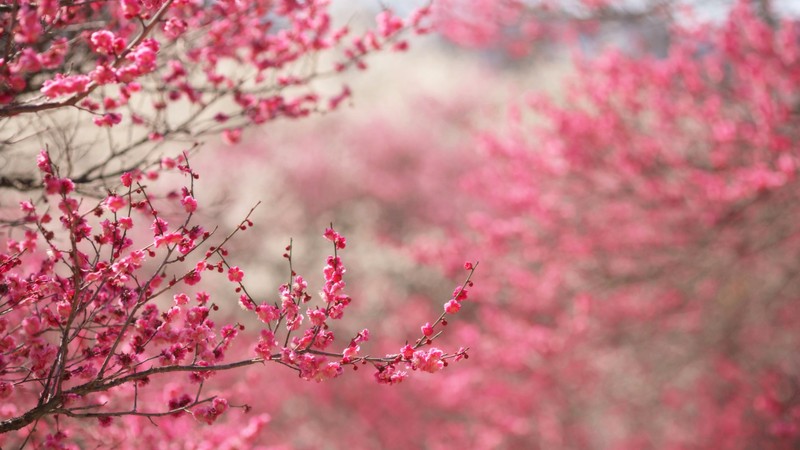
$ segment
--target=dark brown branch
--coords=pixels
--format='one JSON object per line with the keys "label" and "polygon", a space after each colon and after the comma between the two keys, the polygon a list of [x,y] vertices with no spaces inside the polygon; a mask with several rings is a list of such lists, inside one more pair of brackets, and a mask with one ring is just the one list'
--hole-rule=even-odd
{"label": "dark brown branch", "polygon": [[[65,397],[76,395],[81,396],[96,392],[103,392],[124,384],[134,382],[155,375],[176,372],[202,372],[228,370],[240,367],[244,367],[265,362],[263,358],[254,358],[231,363],[212,366],[199,366],[195,365],[185,366],[175,366],[157,367],[122,377],[105,381],[92,381],[61,392],[39,405],[20,416],[0,422],[0,434],[20,429],[45,416],[57,413],[61,410]],[[277,359],[281,355],[273,355],[270,359]]]}

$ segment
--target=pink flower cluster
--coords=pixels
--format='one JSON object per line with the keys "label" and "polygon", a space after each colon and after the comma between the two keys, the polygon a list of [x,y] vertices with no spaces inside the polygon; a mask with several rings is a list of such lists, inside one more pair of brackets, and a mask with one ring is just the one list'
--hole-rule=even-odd
{"label": "pink flower cluster", "polygon": [[[0,9],[0,22],[7,24],[6,33],[14,37],[8,44],[0,73],[0,117],[75,106],[92,113],[98,126],[109,127],[118,124],[122,106],[131,117],[133,127],[143,127],[160,138],[165,138],[157,112],[185,99],[196,113],[207,109],[221,97],[233,99],[239,111],[214,111],[220,122],[230,122],[225,137],[230,142],[239,141],[242,127],[284,117],[297,118],[325,108],[336,109],[351,93],[344,85],[340,93],[328,96],[316,92],[309,82],[323,72],[342,72],[351,67],[365,68],[365,57],[388,47],[404,49],[408,43],[399,40],[406,28],[422,33],[430,7],[420,8],[407,21],[388,10],[379,13],[373,28],[358,34],[345,25],[335,25],[328,0],[313,0],[302,2],[266,2],[251,0],[208,4],[178,0],[152,1],[126,0],[109,2],[90,0],[84,5],[64,5],[52,0],[37,1],[23,0],[12,6]],[[331,66],[296,72],[295,63],[322,53],[330,54]],[[159,82],[163,96],[143,97],[144,101],[131,103],[131,96],[139,92],[141,83]],[[241,70],[228,70],[232,63]],[[294,87],[292,94],[281,92]],[[352,45],[344,40],[352,35]],[[97,89],[112,84],[113,89]],[[73,30],[83,30],[77,36]]]}
{"label": "pink flower cluster", "polygon": [[[93,205],[78,196],[70,179],[61,177],[48,152],[42,150],[37,159],[48,201],[58,206],[58,221],[54,221],[31,201],[20,204],[28,229],[22,242],[8,241],[9,253],[0,253],[0,368],[0,396],[7,406],[0,409],[3,420],[0,431],[32,432],[32,422],[55,414],[96,418],[103,428],[115,428],[116,419],[133,413],[154,419],[164,416],[178,418],[186,413],[199,422],[214,424],[233,406],[220,395],[202,396],[203,387],[220,372],[271,361],[296,370],[302,379],[320,382],[341,376],[345,367],[372,364],[381,375],[377,380],[397,382],[406,377],[391,367],[403,361],[416,371],[437,372],[454,356],[437,349],[422,350],[432,339],[420,340],[410,355],[363,356],[361,350],[371,336],[364,328],[338,350],[331,350],[337,341],[327,322],[341,318],[352,300],[345,292],[345,267],[337,252],[345,248],[345,238],[330,227],[324,234],[334,247],[334,255],[327,258],[320,304],[313,307],[306,280],[293,272],[290,282],[279,287],[279,302],[256,303],[244,284],[244,270],[229,263],[230,256],[223,243],[254,225],[247,217],[220,245],[207,246],[213,234],[192,223],[196,202],[192,185],[196,176],[184,157],[163,160],[158,174],[192,180],[182,191],[159,197],[144,184],[147,174],[126,171],[120,178],[121,187]],[[240,334],[246,328],[238,323],[223,323],[219,305],[203,290],[192,296],[179,290],[181,286],[193,286],[214,272],[232,282],[240,304],[262,324],[255,347],[249,355],[241,356]],[[183,379],[184,389],[172,392],[162,403],[151,401],[149,385],[168,376],[171,381]],[[68,427],[66,420],[60,425],[72,435],[60,438],[65,442],[82,434],[79,428]],[[155,205],[171,206],[178,216],[168,221]],[[171,292],[171,302],[163,303],[157,300]],[[37,403],[41,395],[52,399],[43,404]],[[291,266],[291,245],[285,254]],[[207,250],[191,261],[201,247]],[[38,430],[47,430],[47,425],[39,423]]]}

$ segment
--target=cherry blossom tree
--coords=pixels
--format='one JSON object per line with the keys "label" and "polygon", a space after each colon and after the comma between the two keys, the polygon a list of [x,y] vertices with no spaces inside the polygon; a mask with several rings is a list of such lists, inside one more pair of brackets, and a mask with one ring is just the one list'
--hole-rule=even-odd
{"label": "cherry blossom tree", "polygon": [[[337,25],[331,16],[329,1],[225,1],[208,3],[196,1],[37,1],[10,1],[0,7],[0,48],[0,118],[3,122],[2,154],[17,154],[22,139],[47,132],[60,136],[59,146],[49,140],[51,156],[75,183],[84,184],[117,178],[122,172],[154,163],[153,154],[168,140],[193,143],[204,136],[222,133],[228,143],[239,141],[243,127],[283,118],[290,119],[337,108],[351,93],[347,85],[324,89],[313,82],[356,68],[366,68],[366,56],[381,50],[405,50],[407,31],[424,32],[429,6],[417,10],[405,20],[386,10],[378,14],[376,26],[359,33],[347,25]],[[34,190],[39,184],[35,172],[4,174],[0,186]],[[87,142],[70,129],[84,124],[89,118],[100,128],[125,127],[125,133],[106,133]],[[94,148],[90,162],[80,156]],[[55,119],[42,113],[60,110]],[[98,155],[96,146],[106,147]]]}
{"label": "cherry blossom tree", "polygon": [[[730,448],[795,448],[800,438],[800,366],[795,355],[798,344],[798,272],[797,121],[800,27],[792,17],[770,20],[750,2],[736,2],[723,22],[673,22],[668,55],[630,54],[612,49],[595,58],[581,58],[563,95],[555,99],[539,94],[516,97],[505,127],[483,132],[469,121],[469,112],[492,100],[489,93],[471,91],[439,108],[415,105],[416,120],[410,126],[391,117],[371,118],[348,134],[341,147],[373,150],[359,160],[362,176],[339,192],[330,204],[338,208],[369,201],[390,203],[379,226],[394,240],[407,248],[417,235],[411,254],[451,275],[460,270],[460,254],[481,260],[482,280],[456,339],[474,349],[469,365],[446,379],[404,386],[404,391],[337,389],[316,420],[330,442],[346,442],[348,446],[400,448]],[[345,422],[359,424],[360,434],[337,428],[342,403],[357,405],[366,394],[375,400],[350,412]],[[473,133],[472,139],[448,140],[450,128]],[[322,167],[337,166],[320,151]],[[302,177],[295,186],[300,196],[307,189]],[[322,169],[299,168],[318,177]],[[314,196],[308,200],[315,209],[322,201]],[[503,81],[489,77],[486,87]]]}
{"label": "cherry blossom tree", "polygon": [[[221,134],[228,144],[239,140],[244,127],[334,110],[351,94],[346,84],[334,92],[321,92],[315,81],[366,66],[366,55],[386,49],[405,50],[408,32],[424,33],[428,6],[402,19],[387,9],[378,14],[375,27],[355,35],[347,26],[334,26],[327,1],[247,1],[243,2],[151,1],[20,1],[0,4],[0,120],[3,128],[0,155],[18,162],[33,147],[43,147],[16,170],[9,164],[0,179],[0,187],[9,193],[3,203],[18,201],[14,213],[4,204],[4,247],[0,255],[0,444],[5,447],[66,448],[131,445],[129,428],[143,418],[167,444],[195,423],[212,424],[232,409],[249,412],[251,398],[229,398],[234,391],[212,381],[217,374],[271,362],[290,368],[300,379],[319,382],[339,377],[347,367],[369,366],[379,384],[398,384],[408,377],[409,371],[436,372],[467,355],[465,347],[450,352],[431,346],[467,295],[475,265],[467,262],[465,279],[418,333],[383,356],[366,355],[360,348],[371,336],[366,327],[349,337],[336,339],[332,323],[341,319],[352,300],[345,290],[344,237],[331,226],[323,234],[334,249],[325,261],[319,300],[310,294],[307,281],[293,269],[293,243],[285,247],[286,279],[275,298],[247,289],[245,272],[228,249],[230,241],[256,226],[249,213],[230,232],[201,221],[194,185],[201,176],[190,166],[190,155],[207,135]],[[224,425],[230,446],[252,442],[268,420],[264,414],[248,419],[250,426]],[[214,276],[223,277],[230,288],[222,294],[203,289]],[[184,148],[166,157],[166,143]],[[244,312],[234,315],[229,306],[238,304]]]}
{"label": "cherry blossom tree", "polygon": [[[790,262],[798,244],[791,225],[797,214],[796,182],[798,27],[791,19],[774,26],[760,19],[746,3],[739,2],[723,25],[675,29],[667,58],[635,57],[612,51],[579,67],[579,78],[560,103],[532,96],[528,103],[547,125],[528,125],[514,112],[507,135],[481,137],[482,156],[492,161],[464,177],[466,192],[483,199],[462,228],[463,242],[482,248],[481,260],[503,259],[490,274],[485,296],[506,299],[514,317],[483,311],[482,319],[496,324],[495,345],[527,336],[542,362],[534,363],[535,383],[527,388],[539,394],[535,403],[522,406],[517,417],[539,417],[520,429],[520,436],[537,435],[542,446],[584,447],[598,441],[595,420],[605,424],[601,438],[616,448],[702,448],[712,443],[717,448],[791,448],[797,444],[797,366],[789,356],[797,342],[796,302],[797,265]],[[509,380],[525,383],[518,370]]]}

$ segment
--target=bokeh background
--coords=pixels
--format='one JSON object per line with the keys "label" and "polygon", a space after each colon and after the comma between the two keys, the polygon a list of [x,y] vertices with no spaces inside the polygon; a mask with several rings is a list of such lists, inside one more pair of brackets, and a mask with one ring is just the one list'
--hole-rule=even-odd
{"label": "bokeh background", "polygon": [[[481,261],[471,297],[440,342],[447,348],[470,347],[470,357],[435,376],[417,374],[399,386],[376,385],[368,369],[321,385],[305,384],[278,367],[248,371],[241,395],[271,418],[257,444],[272,448],[506,448],[513,449],[600,448],[797,448],[800,416],[798,374],[797,222],[796,173],[798,80],[796,2],[530,2],[442,1],[438,32],[413,40],[407,53],[379,55],[351,85],[354,94],[344,109],[296,123],[276,123],[246,133],[242,143],[201,154],[198,167],[212,179],[202,196],[243,213],[258,199],[264,202],[256,214],[259,239],[238,241],[235,254],[268,292],[280,283],[282,246],[293,236],[299,270],[312,280],[327,250],[319,232],[331,221],[350,239],[345,256],[357,323],[368,323],[374,336],[364,351],[382,354],[417,335],[418,326],[437,313],[462,274],[463,261]],[[350,2],[340,10],[350,21],[372,16],[379,6],[364,1],[358,14]],[[217,170],[223,154],[235,163],[237,176]],[[233,225],[240,215],[225,213]]]}
{"label": "bokeh background", "polygon": [[[436,344],[451,352],[467,346],[469,356],[436,374],[416,373],[398,386],[379,385],[369,365],[325,383],[306,382],[278,364],[219,373],[206,384],[206,392],[223,389],[232,405],[250,404],[248,412],[233,408],[211,427],[186,416],[161,429],[134,417],[114,432],[114,439],[139,439],[159,448],[376,449],[786,449],[800,448],[800,258],[798,156],[800,100],[800,1],[437,0],[432,31],[409,39],[408,51],[372,54],[363,73],[312,83],[321,92],[336,93],[345,81],[353,94],[335,111],[248,128],[236,144],[214,137],[190,155],[192,166],[201,176],[195,187],[198,222],[231,230],[259,200],[251,228],[228,245],[232,263],[245,269],[248,290],[262,301],[275,299],[288,271],[282,254],[291,237],[295,270],[309,281],[309,292],[318,292],[329,243],[320,236],[330,222],[349,239],[343,255],[352,305],[336,336],[353,336],[366,325],[372,333],[361,354],[391,354],[420,335],[420,326],[436,317],[465,276],[464,261],[480,261],[470,295]],[[392,7],[402,16],[421,2],[334,1],[337,22],[369,27],[383,7]],[[221,301],[221,315],[257,331],[259,323],[240,310],[229,282],[208,278],[203,286]],[[156,386],[167,400],[181,388],[178,379]],[[238,352],[250,356],[255,336],[244,334]],[[157,148],[164,156],[184,148],[180,143]],[[97,443],[107,437],[97,428]]]}

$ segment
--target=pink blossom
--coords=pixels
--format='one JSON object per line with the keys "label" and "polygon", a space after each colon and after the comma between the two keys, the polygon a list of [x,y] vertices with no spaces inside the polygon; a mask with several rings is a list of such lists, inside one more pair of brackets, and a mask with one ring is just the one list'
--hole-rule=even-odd
{"label": "pink blossom", "polygon": [[210,297],[208,293],[204,291],[200,291],[195,295],[195,299],[200,306],[204,305],[209,301]]}
{"label": "pink blossom", "polygon": [[63,301],[58,302],[56,306],[57,311],[59,315],[62,319],[66,319],[70,314],[72,310],[72,306],[70,302],[66,300],[61,300]]}
{"label": "pink blossom", "polygon": [[134,49],[128,54],[127,59],[132,61],[135,64],[132,67],[136,76],[142,75],[154,71],[156,67],[157,52],[158,52],[160,46],[158,42],[153,39],[146,39]]}
{"label": "pink blossom", "polygon": [[353,343],[359,343],[368,341],[370,337],[370,331],[367,329],[362,329],[356,336],[353,340]]}
{"label": "pink blossom", "polygon": [[309,318],[314,326],[322,326],[325,322],[326,318],[325,311],[320,309],[308,310],[307,314]]}
{"label": "pink blossom", "polygon": [[126,19],[130,19],[140,14],[141,8],[141,2],[137,0],[120,0],[122,10]]}
{"label": "pink blossom", "polygon": [[387,366],[379,367],[374,376],[377,382],[381,384],[386,384],[391,385],[400,383],[408,377],[408,373],[405,371],[397,370],[394,365],[389,365]]}
{"label": "pink blossom", "polygon": [[117,219],[117,221],[122,229],[128,230],[133,228],[133,221],[131,217],[121,217]]}
{"label": "pink blossom", "polygon": [[255,310],[258,316],[261,321],[268,324],[279,319],[280,315],[280,309],[273,305],[265,304],[261,304],[256,307]]}
{"label": "pink blossom", "polygon": [[197,201],[191,196],[187,195],[181,200],[181,204],[183,205],[186,212],[188,213],[192,213],[196,211],[197,207]]}
{"label": "pink blossom", "polygon": [[127,187],[131,186],[133,181],[133,177],[131,173],[129,172],[124,172],[120,177],[121,182],[123,186]]}
{"label": "pink blossom", "polygon": [[157,217],[153,222],[151,226],[151,230],[152,230],[154,235],[160,235],[166,233],[168,230],[168,225],[167,221],[160,217]]}
{"label": "pink blossom", "polygon": [[113,83],[117,81],[117,76],[114,70],[107,66],[103,65],[98,65],[90,74],[92,81],[98,85],[103,85]]}
{"label": "pink blossom", "polygon": [[321,379],[332,379],[342,375],[343,369],[340,364],[341,363],[335,362],[328,362],[323,368],[321,372]]}
{"label": "pink blossom", "polygon": [[453,299],[446,302],[444,306],[444,310],[449,314],[454,314],[458,312],[460,310],[461,306],[459,302]]}
{"label": "pink blossom", "polygon": [[96,125],[100,127],[111,127],[120,123],[122,119],[122,115],[118,113],[106,113],[99,117],[95,117],[93,120]]}
{"label": "pink blossom", "polygon": [[29,335],[34,335],[38,333],[42,324],[38,316],[27,317],[27,318],[23,319],[22,324],[24,331]]}
{"label": "pink blossom", "polygon": [[243,279],[244,275],[243,271],[237,266],[229,267],[228,273],[228,277],[229,281],[236,283],[241,283]]}
{"label": "pink blossom", "polygon": [[325,238],[334,243],[337,249],[344,249],[346,246],[346,239],[341,235],[331,228],[326,228],[324,235]]}
{"label": "pink blossom", "polygon": [[377,15],[376,19],[378,26],[378,32],[383,38],[387,38],[396,33],[403,27],[403,21],[389,10],[385,10]]}
{"label": "pink blossom", "polygon": [[400,353],[404,359],[409,360],[413,357],[414,349],[409,345],[407,344],[401,348]]}
{"label": "pink blossom", "polygon": [[42,93],[49,98],[53,98],[66,95],[85,92],[91,80],[88,76],[80,75],[65,76],[61,74],[57,74],[53,79],[44,81],[41,91]]}
{"label": "pink blossom", "polygon": [[209,311],[208,307],[200,306],[196,306],[189,309],[186,313],[186,320],[187,324],[194,325],[198,325],[204,321],[208,315]]}
{"label": "pink blossom", "polygon": [[37,166],[42,173],[48,174],[52,174],[51,162],[49,155],[46,150],[41,150],[37,156],[36,163],[37,161]]}
{"label": "pink blossom", "polygon": [[218,418],[222,414],[227,410],[228,406],[227,400],[219,398],[215,398],[212,402],[211,406],[202,406],[195,408],[192,412],[193,416],[198,420],[211,426]]}
{"label": "pink blossom", "polygon": [[115,36],[111,31],[104,30],[93,32],[90,38],[93,50],[98,53],[105,54],[118,54],[124,49],[125,45],[124,40]]}
{"label": "pink blossom", "polygon": [[255,351],[259,356],[266,359],[270,358],[272,349],[278,346],[274,333],[270,330],[261,330],[259,340],[257,345]]}
{"label": "pink blossom", "polygon": [[239,305],[243,310],[247,311],[251,311],[255,309],[256,307],[253,300],[247,295],[242,293],[239,297]]}
{"label": "pink blossom", "polygon": [[74,191],[75,186],[72,180],[65,178],[61,178],[45,177],[45,189],[46,193],[51,195],[56,194],[68,194]]}
{"label": "pink blossom", "polygon": [[177,294],[173,297],[174,301],[177,306],[182,306],[188,304],[189,300],[188,296],[184,293],[180,293],[182,294]]}
{"label": "pink blossom", "polygon": [[[191,286],[197,285],[202,279],[202,277],[200,273],[196,271],[191,272],[185,276],[183,280],[186,285]],[[181,253],[187,253],[182,250],[181,249]]]}
{"label": "pink blossom", "polygon": [[346,363],[351,361],[357,357],[360,350],[360,347],[356,345],[351,345],[346,348],[343,352],[343,356],[342,361]]}
{"label": "pink blossom", "polygon": [[225,143],[229,145],[233,145],[241,141],[242,129],[225,129],[222,134],[222,138]]}
{"label": "pink blossom", "polygon": [[43,30],[37,16],[36,10],[25,4],[20,10],[18,17],[19,25],[18,33],[13,36],[15,41],[19,43],[35,43],[39,37]]}
{"label": "pink blossom", "polygon": [[413,368],[419,370],[431,373],[434,373],[440,370],[444,367],[444,363],[441,359],[444,354],[442,350],[436,348],[432,348],[427,351],[421,350],[415,351],[411,360]]}
{"label": "pink blossom", "polygon": [[174,169],[177,165],[177,163],[174,158],[167,157],[163,157],[165,158],[162,158],[160,163],[162,168],[168,170]]}
{"label": "pink blossom", "polygon": [[120,196],[112,195],[107,197],[104,203],[107,209],[112,212],[116,212],[124,207],[126,203],[125,199]]}
{"label": "pink blossom", "polygon": [[184,33],[188,29],[188,24],[184,20],[173,17],[167,20],[163,28],[165,35],[171,39],[176,39]]}
{"label": "pink blossom", "polygon": [[31,202],[27,201],[21,201],[20,204],[20,209],[27,215],[31,215],[35,214],[35,208]]}
{"label": "pink blossom", "polygon": [[156,248],[167,245],[172,245],[182,243],[183,237],[180,233],[176,232],[172,232],[159,235],[155,237],[154,241]]}

